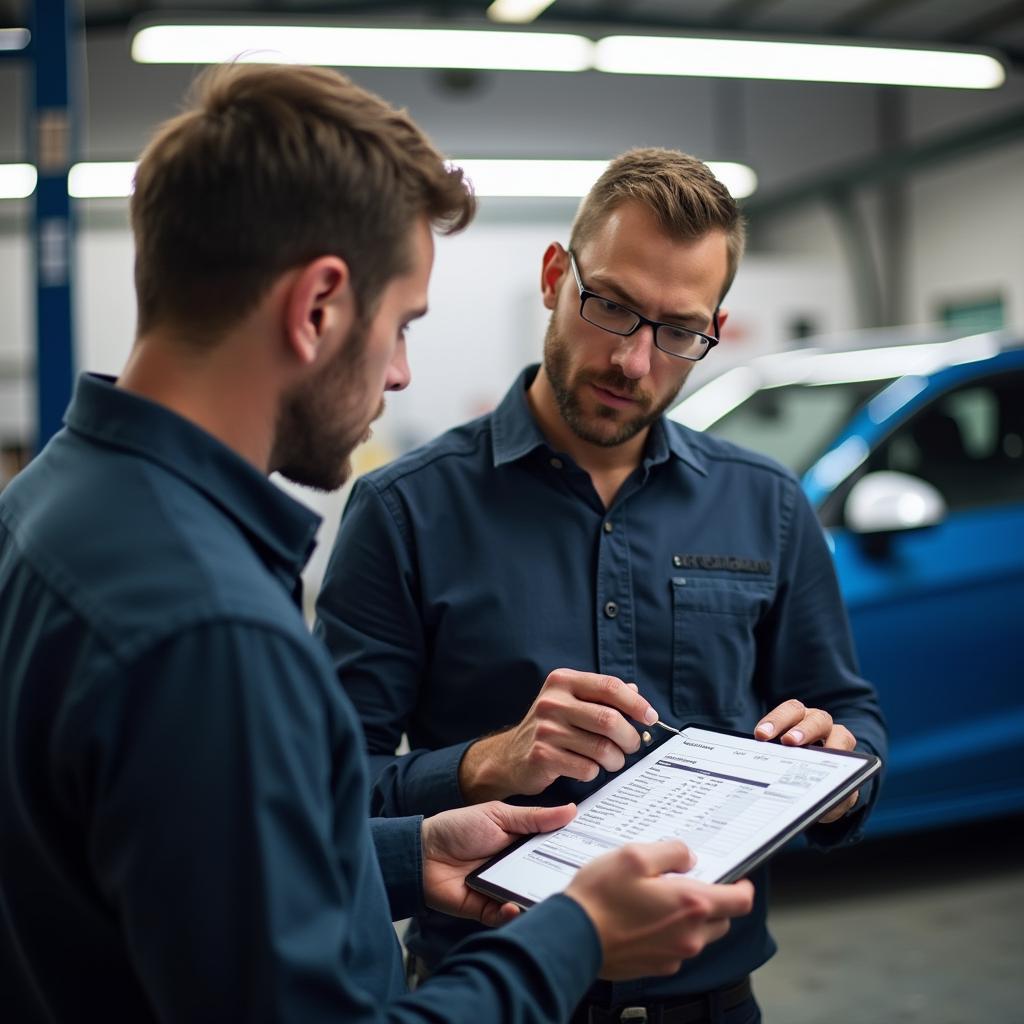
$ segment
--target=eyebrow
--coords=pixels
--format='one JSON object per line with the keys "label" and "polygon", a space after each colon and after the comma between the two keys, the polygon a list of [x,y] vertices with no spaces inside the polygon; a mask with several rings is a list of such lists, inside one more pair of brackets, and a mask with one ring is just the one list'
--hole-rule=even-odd
{"label": "eyebrow", "polygon": [[[610,289],[614,296],[620,297],[624,303],[633,307],[635,312],[642,304],[637,301],[624,289],[613,282],[605,281],[598,276],[599,287]],[[657,322],[686,321],[697,321],[704,324],[710,324],[714,316],[706,316],[701,313],[696,312],[685,314],[668,314],[668,321],[661,320]],[[585,289],[590,290],[588,285],[584,284]]]}

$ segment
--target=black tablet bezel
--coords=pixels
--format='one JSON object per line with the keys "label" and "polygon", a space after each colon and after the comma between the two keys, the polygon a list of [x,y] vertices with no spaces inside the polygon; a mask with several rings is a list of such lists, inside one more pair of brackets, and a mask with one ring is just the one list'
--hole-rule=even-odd
{"label": "black tablet bezel", "polygon": [[[721,883],[733,882],[744,877],[761,864],[797,835],[812,825],[824,814],[861,786],[880,770],[882,763],[880,757],[860,751],[848,751],[811,745],[805,748],[827,750],[829,754],[844,756],[863,761],[863,767],[832,792],[806,811],[723,876],[713,881]],[[512,903],[523,909],[533,906],[535,901],[479,877],[534,836],[528,835],[516,841],[469,874],[465,883],[471,888],[498,901]],[[691,722],[679,727],[680,733],[692,727],[709,732],[751,740],[755,740],[751,733],[711,726],[698,722]],[[779,739],[768,741],[756,741],[782,745]],[[644,753],[644,757],[658,748],[652,746]],[[603,785],[588,794],[588,798],[602,789]]]}

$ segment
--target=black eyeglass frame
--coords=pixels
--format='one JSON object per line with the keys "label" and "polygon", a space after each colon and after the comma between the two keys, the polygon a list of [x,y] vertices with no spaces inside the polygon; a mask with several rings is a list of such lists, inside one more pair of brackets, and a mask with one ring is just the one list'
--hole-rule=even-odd
{"label": "black eyeglass frame", "polygon": [[[616,336],[628,337],[636,333],[642,326],[647,325],[651,327],[655,347],[671,356],[693,362],[703,360],[713,348],[719,344],[719,307],[715,309],[712,319],[715,335],[710,335],[674,324],[656,321],[646,317],[622,303],[597,294],[584,286],[573,251],[568,250],[571,266],[580,296],[580,316],[586,322]],[[636,318],[636,323],[628,330],[618,331],[589,319],[584,314],[585,303],[591,297],[618,307]],[[708,343],[707,347],[699,356],[689,356],[666,349],[658,341],[658,333],[661,326],[676,332],[682,331],[702,339]]]}

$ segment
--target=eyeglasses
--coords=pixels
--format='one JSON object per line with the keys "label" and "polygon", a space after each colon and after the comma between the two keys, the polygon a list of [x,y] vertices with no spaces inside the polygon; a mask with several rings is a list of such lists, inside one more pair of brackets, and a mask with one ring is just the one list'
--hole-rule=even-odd
{"label": "eyeglasses", "polygon": [[654,344],[658,349],[670,355],[691,361],[700,361],[719,341],[718,309],[714,312],[712,320],[714,332],[713,336],[679,326],[652,320],[619,303],[590,292],[583,284],[574,254],[569,251],[570,263],[580,294],[580,315],[585,321],[611,333],[622,336],[631,336],[645,324],[652,328]]}

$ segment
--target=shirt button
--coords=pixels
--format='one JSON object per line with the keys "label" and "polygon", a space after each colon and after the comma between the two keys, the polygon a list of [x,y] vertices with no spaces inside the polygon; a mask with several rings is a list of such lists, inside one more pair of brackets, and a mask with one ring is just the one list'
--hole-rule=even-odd
{"label": "shirt button", "polygon": [[604,613],[608,618],[613,619],[618,616],[619,608],[616,602],[612,601],[608,601],[604,606]]}
{"label": "shirt button", "polygon": [[612,533],[614,528],[612,522],[606,520],[603,524],[603,529],[606,534]]}
{"label": "shirt button", "polygon": [[563,464],[562,460],[556,457],[552,457],[549,461],[551,466],[556,469],[560,469],[563,468]]}

